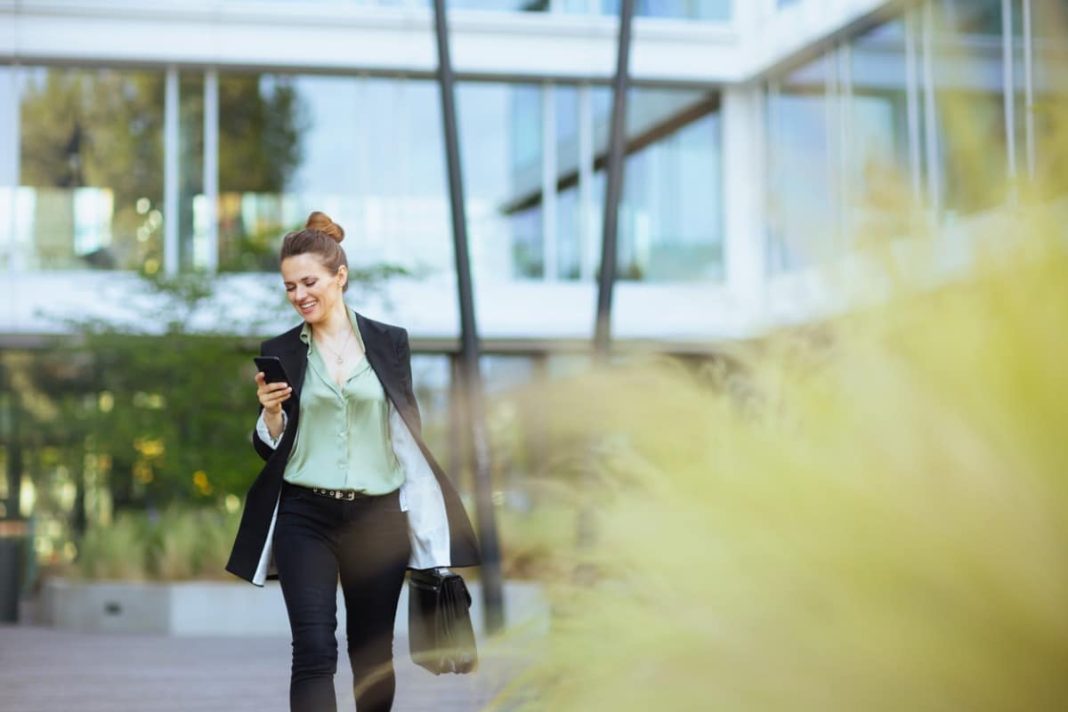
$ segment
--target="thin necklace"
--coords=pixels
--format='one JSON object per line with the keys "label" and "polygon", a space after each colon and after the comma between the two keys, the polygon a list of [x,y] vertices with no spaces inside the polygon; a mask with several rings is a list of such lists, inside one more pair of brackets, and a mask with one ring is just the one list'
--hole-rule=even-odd
{"label": "thin necklace", "polygon": [[[321,344],[326,348],[332,353],[336,356],[336,364],[341,365],[343,361],[342,353],[335,351],[327,346],[326,346],[325,342]],[[343,352],[345,347],[348,342],[348,336],[352,336],[352,331],[350,330],[347,335],[342,347],[341,351]]]}

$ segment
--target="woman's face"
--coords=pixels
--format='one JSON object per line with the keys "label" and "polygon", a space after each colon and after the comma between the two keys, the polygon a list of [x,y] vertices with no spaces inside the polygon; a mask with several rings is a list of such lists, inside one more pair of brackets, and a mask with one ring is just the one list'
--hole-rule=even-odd
{"label": "woman's face", "polygon": [[335,275],[323,266],[317,255],[305,253],[288,257],[281,261],[280,269],[288,300],[307,323],[322,322],[331,312],[342,297],[342,288],[347,278],[347,270],[343,264]]}

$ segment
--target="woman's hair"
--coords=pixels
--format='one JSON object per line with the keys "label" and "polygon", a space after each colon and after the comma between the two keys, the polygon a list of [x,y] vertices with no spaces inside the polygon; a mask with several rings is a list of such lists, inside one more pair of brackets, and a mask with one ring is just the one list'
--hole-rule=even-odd
{"label": "woman's hair", "polygon": [[[324,267],[336,275],[341,265],[348,267],[346,255],[340,244],[344,237],[343,227],[333,222],[324,212],[314,211],[309,215],[304,229],[286,234],[280,250],[280,262],[288,257],[304,254],[313,254],[317,256]],[[346,280],[343,291],[348,289],[348,280]]]}

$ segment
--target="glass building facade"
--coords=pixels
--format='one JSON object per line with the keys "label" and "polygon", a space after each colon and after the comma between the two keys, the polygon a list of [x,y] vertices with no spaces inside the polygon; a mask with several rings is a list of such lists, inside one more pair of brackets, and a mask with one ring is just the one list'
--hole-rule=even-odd
{"label": "glass building facade", "polygon": [[[171,169],[180,268],[265,273],[276,269],[277,236],[300,225],[311,210],[324,210],[347,227],[356,264],[394,264],[420,276],[452,272],[453,264],[438,89],[434,80],[391,76],[178,71],[170,80],[164,71],[33,66],[5,68],[8,97],[18,108],[19,183],[7,197],[8,259],[20,270],[112,269],[158,271],[163,261],[164,187]],[[488,280],[592,280],[599,241],[611,91],[589,83],[464,81],[457,93],[469,234],[475,275]],[[623,195],[620,270],[623,280],[717,280],[722,274],[720,135],[715,94],[693,90],[635,87],[629,99],[626,191]],[[174,144],[164,146],[164,122],[169,111],[177,115]],[[205,165],[216,166],[214,180],[205,180]],[[208,120],[205,106],[216,107]]]}
{"label": "glass building facade", "polygon": [[773,273],[790,272],[849,252],[846,240],[875,240],[906,236],[917,227],[903,221],[918,208],[927,213],[934,228],[949,227],[989,210],[1012,203],[1029,183],[1050,184],[1042,179],[1064,161],[1063,127],[1055,125],[1056,107],[1066,100],[1064,21],[1068,18],[1068,3],[1058,0],[932,0],[910,4],[862,33],[828,44],[804,61],[766,78],[767,206],[768,269]]}
{"label": "glass building facade", "polygon": [[[582,15],[614,15],[619,13],[619,0],[445,0],[448,9],[496,12],[551,13]],[[635,14],[644,17],[681,19],[688,20],[726,20],[730,18],[733,0],[637,0],[635,4]],[[432,7],[432,0],[348,0],[354,4],[371,7],[398,9]],[[326,2],[337,0],[319,0]]]}
{"label": "glass building facade", "polygon": [[[353,269],[398,268],[401,305],[373,316],[409,326],[416,352],[412,366],[429,444],[469,493],[470,469],[458,388],[455,270],[442,131],[427,0],[218,1],[210,5],[225,25],[179,6],[141,9],[134,17],[125,2],[72,3],[39,18],[30,2],[0,13],[20,33],[17,47],[0,34],[0,375],[23,390],[0,391],[0,424],[21,421],[34,440],[0,427],[0,461],[12,476],[0,479],[0,516],[36,510],[43,519],[35,545],[40,556],[71,556],[65,522],[71,511],[96,512],[87,486],[121,470],[148,473],[144,451],[113,459],[98,442],[43,423],[90,422],[113,407],[113,398],[46,360],[33,305],[62,299],[69,309],[102,302],[97,289],[135,274],[219,273],[239,285],[276,278],[278,240],[314,210],[325,211],[346,228],[345,248]],[[765,0],[638,0],[626,121],[614,322],[621,335],[678,355],[705,351],[714,339],[744,339],[776,325],[776,314],[759,308],[774,286],[875,242],[961,225],[1044,187],[1067,184],[1068,0]],[[552,467],[538,441],[548,415],[524,407],[515,389],[589,368],[603,221],[618,0],[451,0],[460,143],[476,307],[483,336],[488,424],[499,492],[522,508],[525,482]],[[36,45],[62,30],[80,29],[87,7],[110,31],[90,49]],[[359,60],[335,59],[363,43],[376,49]],[[157,394],[137,393],[137,408],[159,408]],[[227,41],[185,48],[223,31]],[[69,393],[25,386],[36,381]],[[219,309],[228,328],[238,319]]]}

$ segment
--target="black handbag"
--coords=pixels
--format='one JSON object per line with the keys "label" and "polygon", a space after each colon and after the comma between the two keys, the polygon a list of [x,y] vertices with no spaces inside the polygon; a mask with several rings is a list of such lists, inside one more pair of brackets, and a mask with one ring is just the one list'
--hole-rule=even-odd
{"label": "black handbag", "polygon": [[469,611],[472,599],[464,581],[459,575],[445,570],[430,569],[426,570],[412,570],[409,574],[409,648],[412,661],[435,674],[450,672],[459,674],[473,672],[477,667],[477,651]]}

